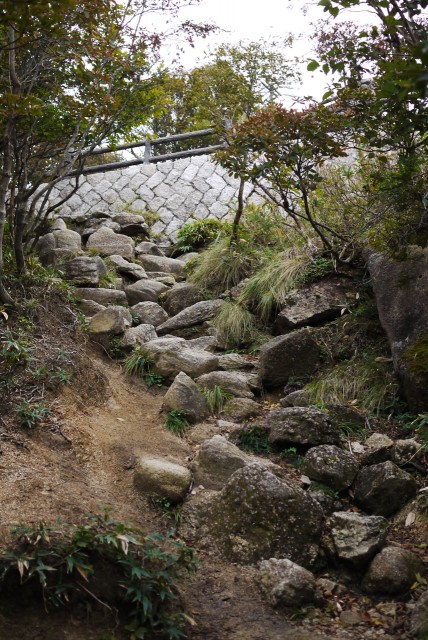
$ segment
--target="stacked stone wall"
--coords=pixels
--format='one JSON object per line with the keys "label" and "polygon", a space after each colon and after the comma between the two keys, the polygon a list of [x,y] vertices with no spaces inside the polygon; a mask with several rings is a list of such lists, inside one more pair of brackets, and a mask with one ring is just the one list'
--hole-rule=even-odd
{"label": "stacked stone wall", "polygon": [[[179,228],[190,218],[203,219],[209,217],[220,219],[227,217],[236,202],[239,185],[239,180],[231,177],[207,155],[153,164],[139,165],[128,168],[94,174],[81,178],[81,187],[59,210],[61,217],[78,220],[96,212],[103,212],[114,214],[124,212],[143,214],[149,212],[153,215],[147,217],[155,220],[151,227],[152,234],[166,236],[174,240]],[[52,203],[62,198],[72,190],[72,181],[64,181],[58,185],[51,197]],[[260,201],[261,197],[251,194],[251,186],[247,184],[246,193],[254,201]]]}

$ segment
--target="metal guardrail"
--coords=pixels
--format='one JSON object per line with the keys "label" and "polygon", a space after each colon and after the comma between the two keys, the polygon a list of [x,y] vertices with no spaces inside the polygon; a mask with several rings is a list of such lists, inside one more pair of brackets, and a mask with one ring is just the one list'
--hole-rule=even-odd
{"label": "metal guardrail", "polygon": [[209,154],[219,149],[224,148],[224,143],[205,147],[198,147],[181,151],[173,152],[166,154],[152,155],[152,148],[160,145],[213,135],[216,132],[214,128],[209,128],[203,130],[164,137],[111,147],[105,147],[85,153],[82,157],[87,157],[131,149],[144,147],[144,154],[143,158],[136,158],[132,160],[127,160],[97,165],[70,172],[67,176],[85,175],[114,170],[142,164],[154,163],[201,155]]}

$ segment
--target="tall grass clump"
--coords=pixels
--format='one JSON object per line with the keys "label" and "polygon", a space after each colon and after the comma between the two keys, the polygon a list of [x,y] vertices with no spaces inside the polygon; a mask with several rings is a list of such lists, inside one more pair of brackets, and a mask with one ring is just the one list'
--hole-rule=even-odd
{"label": "tall grass clump", "polygon": [[306,387],[312,403],[324,405],[331,404],[345,404],[350,403],[367,412],[378,415],[384,411],[389,411],[397,401],[398,393],[398,385],[390,363],[386,362],[384,358],[376,357],[374,353],[362,353],[347,361],[338,364],[328,371],[324,371],[319,379],[312,382]]}
{"label": "tall grass clump", "polygon": [[255,260],[254,256],[245,249],[238,248],[230,244],[230,239],[226,238],[221,238],[215,242],[196,259],[189,273],[188,280],[196,285],[205,293],[211,295],[218,295],[236,285],[254,270]]}
{"label": "tall grass clump", "polygon": [[258,338],[259,332],[257,325],[257,320],[253,314],[245,308],[236,302],[230,301],[221,306],[217,314],[211,323],[216,330],[217,336],[220,342],[230,348],[251,344]]}
{"label": "tall grass clump", "polygon": [[206,404],[209,411],[212,415],[216,416],[220,414],[227,402],[233,398],[233,394],[227,392],[219,385],[214,385],[212,389],[209,389],[205,387],[201,388],[201,390],[205,398]]}
{"label": "tall grass clump", "polygon": [[245,285],[239,297],[239,302],[243,305],[249,306],[263,322],[268,322],[275,308],[284,304],[288,293],[298,284],[302,274],[310,263],[310,256],[302,247],[287,248],[266,260],[262,267],[253,274]]}

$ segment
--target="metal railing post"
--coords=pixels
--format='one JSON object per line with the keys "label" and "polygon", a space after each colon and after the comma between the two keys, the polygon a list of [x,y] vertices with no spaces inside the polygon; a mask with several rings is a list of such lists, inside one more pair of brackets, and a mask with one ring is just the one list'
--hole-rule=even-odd
{"label": "metal railing post", "polygon": [[151,149],[151,145],[150,141],[145,141],[144,152],[144,164],[148,164],[150,161]]}

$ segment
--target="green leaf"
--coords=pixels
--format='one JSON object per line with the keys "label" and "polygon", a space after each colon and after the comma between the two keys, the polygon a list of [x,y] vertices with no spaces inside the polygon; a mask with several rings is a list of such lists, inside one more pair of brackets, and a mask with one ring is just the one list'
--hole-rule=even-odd
{"label": "green leaf", "polygon": [[321,65],[315,60],[311,60],[309,64],[307,66],[307,70],[310,71],[314,71]]}

